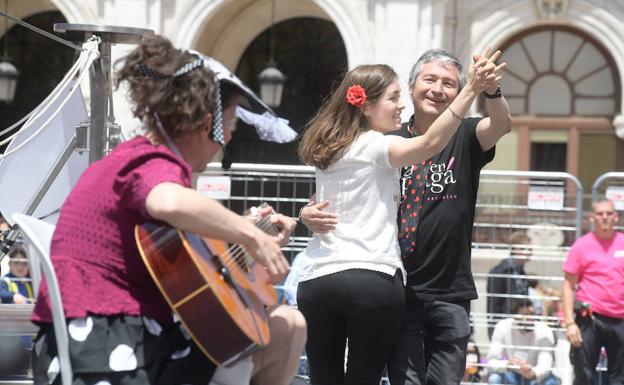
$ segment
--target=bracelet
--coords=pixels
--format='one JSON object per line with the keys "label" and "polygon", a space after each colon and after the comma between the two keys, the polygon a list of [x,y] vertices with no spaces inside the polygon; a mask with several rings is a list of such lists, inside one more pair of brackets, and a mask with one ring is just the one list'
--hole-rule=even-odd
{"label": "bracelet", "polygon": [[574,322],[576,321],[570,321],[572,322],[568,322],[564,324],[564,327],[567,328],[572,325],[577,323]]}
{"label": "bracelet", "polygon": [[309,202],[300,208],[298,217],[301,218],[301,214],[303,209],[307,207],[309,207],[317,203],[313,201],[309,201]]}
{"label": "bracelet", "polygon": [[457,119],[461,122],[463,121],[462,117],[461,117],[451,109],[450,104],[447,108],[454,118],[455,117]]}

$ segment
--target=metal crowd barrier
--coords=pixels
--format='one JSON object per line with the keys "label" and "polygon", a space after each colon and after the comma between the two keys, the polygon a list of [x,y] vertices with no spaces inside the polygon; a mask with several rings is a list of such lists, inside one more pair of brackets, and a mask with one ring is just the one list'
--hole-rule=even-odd
{"label": "metal crowd barrier", "polygon": [[[225,206],[238,213],[242,213],[251,207],[266,203],[270,204],[278,212],[298,219],[300,209],[308,203],[315,190],[315,183],[314,168],[307,166],[236,163],[228,170],[223,170],[220,163],[210,163],[201,176],[225,176],[231,179],[231,194],[229,198],[222,201]],[[297,253],[305,248],[310,237],[310,233],[303,224],[298,223],[290,243],[285,250],[290,252],[291,259]]]}
{"label": "metal crowd barrier", "polygon": [[[615,202],[616,210],[620,211],[624,210],[624,172],[609,172],[599,176],[594,182],[592,186],[591,196],[592,198],[592,203],[596,201],[600,198],[608,198]],[[621,214],[619,223],[615,228],[621,231],[624,231],[624,214]]]}
{"label": "metal crowd barrier", "polygon": [[[482,338],[487,328],[487,314],[484,309],[487,296],[485,285],[490,269],[501,260],[509,256],[510,246],[507,242],[508,235],[515,231],[523,231],[544,236],[547,242],[553,241],[549,236],[562,240],[560,245],[532,245],[533,257],[526,270],[532,277],[552,286],[560,287],[562,279],[561,266],[571,243],[581,234],[582,206],[583,201],[582,186],[576,177],[566,173],[506,171],[482,171],[476,208],[473,244],[473,270],[478,291],[481,299],[472,304],[472,320],[478,345],[487,349],[487,337]],[[315,189],[314,168],[305,166],[246,164],[233,164],[230,170],[222,170],[220,164],[212,162],[200,178],[210,176],[227,176],[231,184],[229,198],[222,200],[225,206],[239,213],[265,202],[272,205],[278,212],[297,218],[300,210],[309,200]],[[6,333],[5,320],[12,320],[11,330],[26,334],[33,334],[36,328],[29,322],[30,311],[24,308],[17,309],[12,305],[0,307],[0,320]],[[542,207],[529,207],[528,194],[534,188],[545,191],[556,197],[561,197],[561,209],[553,210],[547,203]],[[311,233],[299,223],[286,250],[291,252],[291,256],[305,248]],[[546,301],[555,301],[559,298],[554,295],[543,295],[539,299]],[[541,320],[554,324],[557,317],[545,316]],[[555,235],[541,234],[554,231]],[[619,178],[624,177],[624,173],[618,173]]]}
{"label": "metal crowd barrier", "polygon": [[[533,254],[531,262],[527,266],[527,272],[532,272],[531,278],[539,279],[545,286],[561,288],[562,278],[561,267],[570,245],[581,233],[583,195],[582,186],[578,179],[571,174],[556,172],[485,171],[481,175],[475,217],[472,265],[480,299],[473,304],[472,321],[480,345],[485,349],[488,344],[487,332],[488,320],[485,303],[488,295],[485,288],[490,269],[504,258],[508,257],[510,248],[507,239],[513,231],[524,231],[537,236],[542,235],[543,241],[556,243],[552,245],[532,245]],[[300,209],[315,192],[313,167],[251,164],[234,164],[230,170],[222,170],[219,163],[211,163],[204,175],[229,177],[231,181],[231,197],[223,201],[224,205],[238,212],[263,202],[271,203],[278,211],[297,218]],[[302,250],[309,240],[310,232],[299,223],[289,249],[294,252]],[[546,192],[546,197],[559,199],[560,209],[553,209],[552,202],[544,201],[542,207],[531,207],[528,196],[534,190]],[[557,326],[558,319],[554,316],[541,316],[541,320]],[[545,301],[557,301],[560,297],[552,295],[542,295],[538,299]]]}

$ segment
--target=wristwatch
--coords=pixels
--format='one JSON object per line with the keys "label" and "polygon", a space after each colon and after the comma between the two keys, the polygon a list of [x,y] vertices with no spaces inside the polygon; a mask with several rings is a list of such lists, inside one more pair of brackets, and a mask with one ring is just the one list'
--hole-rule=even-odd
{"label": "wristwatch", "polygon": [[504,95],[502,95],[502,91],[500,86],[501,85],[497,86],[496,91],[492,94],[488,94],[487,92],[483,91],[484,96],[489,99],[495,99],[500,98]]}

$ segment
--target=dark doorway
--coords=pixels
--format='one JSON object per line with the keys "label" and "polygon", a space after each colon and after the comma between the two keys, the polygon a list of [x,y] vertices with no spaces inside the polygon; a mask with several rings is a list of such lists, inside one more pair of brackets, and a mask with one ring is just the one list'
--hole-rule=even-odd
{"label": "dark doorway", "polygon": [[[318,18],[296,18],[273,25],[274,43],[274,57],[278,67],[287,77],[281,106],[275,109],[279,116],[289,120],[291,125],[297,132],[301,132],[306,123],[312,118],[335,83],[346,72],[348,64],[344,43],[334,23]],[[261,141],[253,128],[239,121],[237,130],[227,148],[235,162],[290,164],[300,164],[296,151],[298,141],[286,144],[279,144]],[[259,90],[257,76],[267,64],[269,57],[269,30],[265,30],[246,49],[236,71],[237,75],[255,91]]]}
{"label": "dark doorway", "polygon": [[[4,39],[7,39],[8,53],[10,60],[19,71],[19,76],[14,101],[9,104],[0,103],[0,130],[6,128],[20,119],[42,102],[62,79],[71,67],[77,52],[72,49],[19,25],[15,25],[0,39],[0,47],[4,47]],[[54,23],[68,22],[59,11],[50,11],[36,14],[23,20],[46,31],[53,33],[53,27]],[[4,151],[4,146],[0,148],[0,152]],[[57,35],[63,37],[62,33]]]}
{"label": "dark doorway", "polygon": [[567,154],[567,145],[564,143],[534,143],[531,144],[531,171],[537,171],[566,172]]}

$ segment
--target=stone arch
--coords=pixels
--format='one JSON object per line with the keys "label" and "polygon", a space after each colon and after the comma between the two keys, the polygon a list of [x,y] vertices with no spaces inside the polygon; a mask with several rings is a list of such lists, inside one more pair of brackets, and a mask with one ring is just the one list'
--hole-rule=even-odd
{"label": "stone arch", "polygon": [[[180,13],[179,23],[172,23],[180,26],[175,33],[171,34],[174,44],[181,47],[198,49],[217,58],[230,68],[234,68],[246,48],[256,36],[269,27],[271,23],[270,14],[270,0],[266,0],[239,2],[228,2],[221,0],[202,0],[195,3],[187,9]],[[349,63],[355,63],[365,61],[368,50],[361,36],[368,36],[368,32],[362,29],[362,25],[357,25],[342,2],[338,2],[326,0],[312,0],[293,2],[286,0],[275,0],[275,23],[297,17],[316,17],[329,20],[335,23],[345,43]],[[207,26],[219,36],[219,40],[204,37]]]}
{"label": "stone arch", "polygon": [[93,13],[91,7],[85,6],[84,1],[78,0],[49,0],[65,17],[69,23],[94,24],[98,24],[98,18]]}

